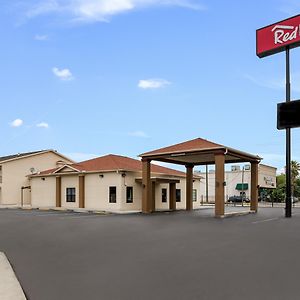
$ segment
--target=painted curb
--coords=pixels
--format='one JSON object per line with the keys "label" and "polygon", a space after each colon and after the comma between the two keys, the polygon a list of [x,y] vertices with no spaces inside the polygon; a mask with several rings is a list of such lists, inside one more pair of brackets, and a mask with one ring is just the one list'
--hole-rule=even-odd
{"label": "painted curb", "polygon": [[0,284],[0,299],[3,300],[26,300],[26,298],[21,286],[8,260],[5,254],[1,252],[0,253],[0,279],[1,277]]}

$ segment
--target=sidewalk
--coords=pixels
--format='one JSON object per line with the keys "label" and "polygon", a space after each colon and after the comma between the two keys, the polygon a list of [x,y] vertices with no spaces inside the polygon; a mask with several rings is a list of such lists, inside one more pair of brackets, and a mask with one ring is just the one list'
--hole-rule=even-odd
{"label": "sidewalk", "polygon": [[9,262],[6,257],[4,253],[0,252],[0,299],[3,300],[26,300],[26,298],[22,289]]}

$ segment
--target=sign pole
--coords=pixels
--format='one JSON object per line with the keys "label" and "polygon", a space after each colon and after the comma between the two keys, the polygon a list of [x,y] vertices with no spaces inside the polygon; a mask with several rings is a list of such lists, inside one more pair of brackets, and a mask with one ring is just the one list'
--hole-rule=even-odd
{"label": "sign pole", "polygon": [[292,128],[300,127],[300,122],[299,118],[300,110],[300,101],[291,101],[290,65],[290,49],[300,47],[300,14],[292,17],[272,24],[256,30],[256,53],[259,58],[261,58],[281,52],[286,52],[286,102],[277,104],[277,130],[286,129],[286,194],[285,217],[290,218],[292,215],[292,206],[291,157],[291,140]]}
{"label": "sign pole", "polygon": [[[287,128],[286,131],[286,202],[285,213],[285,217],[290,218],[292,215],[292,209],[291,188],[291,128]],[[291,93],[290,72],[290,50],[289,46],[287,46],[286,51],[286,102],[290,102],[291,100]]]}

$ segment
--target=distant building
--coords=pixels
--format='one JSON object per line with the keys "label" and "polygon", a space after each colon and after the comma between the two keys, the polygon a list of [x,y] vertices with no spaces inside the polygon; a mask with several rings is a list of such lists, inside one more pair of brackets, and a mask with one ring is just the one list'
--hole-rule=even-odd
{"label": "distant building", "polygon": [[50,168],[54,168],[63,164],[74,162],[61,154],[53,150],[42,150],[40,151],[22,153],[1,157],[0,158],[0,204],[9,205],[18,204],[16,205],[26,204],[30,204],[31,202],[30,182],[27,176],[29,174],[36,174],[43,170]]}
{"label": "distant building", "polygon": [[[225,201],[231,196],[238,196],[243,195],[248,198],[250,198],[251,184],[251,168],[250,164],[247,164],[242,167],[239,165],[233,165],[230,171],[225,171],[225,179],[226,183],[225,190]],[[274,167],[262,164],[259,164],[258,172],[259,194],[260,198],[264,198],[266,190],[272,189],[276,189],[276,173],[277,169]],[[209,202],[214,202],[215,196],[215,173],[213,169],[208,172],[208,198]],[[206,199],[206,172],[195,172],[202,177],[200,189],[201,197],[205,203]]]}
{"label": "distant building", "polygon": [[[67,164],[58,168],[44,171],[38,174],[29,175],[32,194],[31,200],[32,207],[47,207],[82,208],[116,212],[119,211],[141,211],[142,207],[142,194],[143,190],[142,181],[142,165],[141,161],[122,156],[114,155],[108,155],[74,164]],[[153,164],[151,169],[152,193],[152,205],[158,210],[168,210],[171,196],[170,189],[176,189],[176,209],[184,209],[186,204],[185,198],[186,180],[186,174],[183,172]],[[193,196],[195,207],[200,207],[200,176],[195,175],[194,181]]]}

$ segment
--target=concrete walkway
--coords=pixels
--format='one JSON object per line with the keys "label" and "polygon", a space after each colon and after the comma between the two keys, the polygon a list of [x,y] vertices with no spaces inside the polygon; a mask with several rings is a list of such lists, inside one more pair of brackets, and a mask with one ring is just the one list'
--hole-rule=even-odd
{"label": "concrete walkway", "polygon": [[26,298],[20,285],[11,266],[4,253],[0,252],[0,299],[3,300],[26,300]]}

